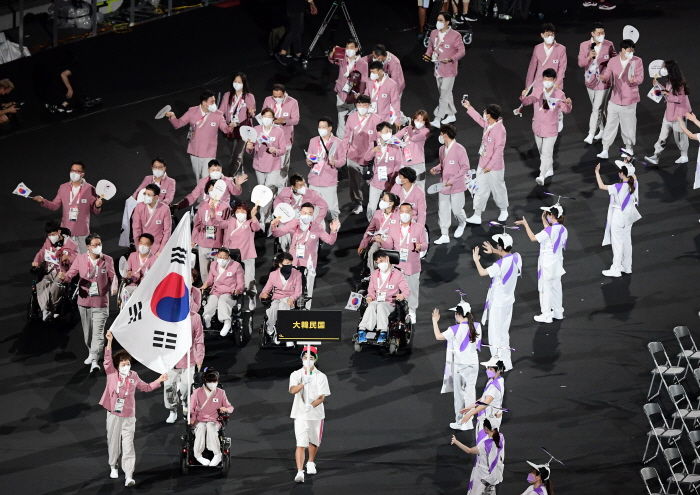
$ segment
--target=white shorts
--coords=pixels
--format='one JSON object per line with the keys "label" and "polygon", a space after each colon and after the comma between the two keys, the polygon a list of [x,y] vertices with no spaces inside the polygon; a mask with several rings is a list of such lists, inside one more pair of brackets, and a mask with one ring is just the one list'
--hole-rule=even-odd
{"label": "white shorts", "polygon": [[322,440],[324,420],[312,420],[294,419],[294,428],[296,440],[296,446],[305,448],[312,444],[317,447],[319,447]]}

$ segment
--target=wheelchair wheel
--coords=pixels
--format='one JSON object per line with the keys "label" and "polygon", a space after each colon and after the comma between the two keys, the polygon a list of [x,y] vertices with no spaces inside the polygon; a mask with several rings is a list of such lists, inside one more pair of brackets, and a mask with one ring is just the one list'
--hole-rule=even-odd
{"label": "wheelchair wheel", "polygon": [[424,34],[423,41],[423,45],[426,49],[429,45],[430,35],[429,31],[427,34]]}
{"label": "wheelchair wheel", "polygon": [[244,318],[245,317],[241,317],[236,319],[235,325],[233,329],[234,344],[238,347],[244,347],[246,343],[244,332],[245,325]]}

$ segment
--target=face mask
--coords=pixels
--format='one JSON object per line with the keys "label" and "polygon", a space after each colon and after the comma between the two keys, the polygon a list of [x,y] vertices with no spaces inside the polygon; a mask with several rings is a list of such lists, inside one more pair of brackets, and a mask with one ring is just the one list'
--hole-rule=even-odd
{"label": "face mask", "polygon": [[150,247],[145,245],[139,245],[138,247],[139,253],[143,254],[144,255],[149,253],[150,251]]}
{"label": "face mask", "polygon": [[220,171],[211,171],[209,174],[210,179],[217,180],[221,179],[222,175],[222,172]]}
{"label": "face mask", "polygon": [[632,53],[631,52],[623,51],[622,50],[621,54],[624,59],[627,59],[632,57]]}
{"label": "face mask", "polygon": [[376,73],[370,73],[370,79],[373,81],[375,81],[379,79],[379,75]]}
{"label": "face mask", "polygon": [[76,172],[70,172],[69,176],[71,181],[73,182],[77,182],[80,181],[81,177],[81,174]]}
{"label": "face mask", "polygon": [[300,221],[305,224],[310,224],[313,218],[311,215],[301,215],[300,217]]}
{"label": "face mask", "polygon": [[663,78],[664,77],[668,76],[668,70],[664,67],[663,66],[660,70],[660,74]]}
{"label": "face mask", "polygon": [[128,363],[127,365],[123,365],[119,366],[119,373],[122,375],[126,375],[129,373],[130,369],[130,365]]}
{"label": "face mask", "polygon": [[357,107],[357,112],[358,110],[359,115],[363,116],[366,115],[370,108],[362,106],[364,107]]}
{"label": "face mask", "polygon": [[496,373],[495,371],[491,369],[487,369],[486,372],[488,378],[491,379],[495,377]]}
{"label": "face mask", "polygon": [[288,279],[291,274],[292,269],[292,265],[282,265],[280,269],[280,271],[282,275],[285,279]]}
{"label": "face mask", "polygon": [[436,24],[436,29],[440,30],[444,29],[445,25],[445,23],[441,21],[437,21]]}
{"label": "face mask", "polygon": [[554,82],[552,81],[543,81],[543,87],[546,89],[550,89],[554,86]]}
{"label": "face mask", "polygon": [[164,170],[158,169],[152,169],[152,173],[154,177],[159,178],[163,176],[165,172]]}
{"label": "face mask", "polygon": [[402,223],[409,223],[411,219],[411,214],[407,213],[401,213],[400,215],[400,219]]}
{"label": "face mask", "polygon": [[233,82],[233,84],[232,85],[235,91],[241,91],[243,88],[243,84],[241,83]]}
{"label": "face mask", "polygon": [[385,133],[381,133],[381,138],[386,142],[388,142],[392,137],[392,133],[390,132],[383,132]]}
{"label": "face mask", "polygon": [[49,235],[48,238],[51,243],[51,244],[55,244],[59,241],[60,237],[61,236],[55,235]]}
{"label": "face mask", "polygon": [[346,51],[345,52],[348,57],[354,57],[356,53],[356,50],[354,49],[346,49]]}
{"label": "face mask", "polygon": [[389,267],[389,263],[385,262],[381,262],[377,263],[377,267],[378,267],[380,271],[385,272],[387,271]]}
{"label": "face mask", "polygon": [[147,205],[149,205],[153,203],[154,197],[149,195],[144,195],[143,202]]}
{"label": "face mask", "polygon": [[217,258],[217,262],[220,267],[224,267],[228,264],[229,260],[227,259]]}
{"label": "face mask", "polygon": [[209,106],[208,104],[207,110],[210,112],[214,112],[218,109],[217,108],[216,104],[210,104]]}
{"label": "face mask", "polygon": [[273,121],[274,120],[270,117],[262,117],[261,122],[262,120],[262,125],[266,127],[270,127],[272,125]]}
{"label": "face mask", "polygon": [[206,386],[210,391],[214,391],[217,388],[218,382],[208,382],[207,381]]}
{"label": "face mask", "polygon": [[605,35],[594,36],[594,41],[597,43],[602,43],[605,39]]}
{"label": "face mask", "polygon": [[90,249],[93,254],[99,256],[102,252],[102,245],[99,245],[95,247],[91,247]]}
{"label": "face mask", "polygon": [[392,204],[388,202],[383,200],[380,200],[378,205],[379,209],[384,210],[390,207],[391,205]]}
{"label": "face mask", "polygon": [[281,98],[274,97],[276,98],[273,98],[276,103],[281,104],[284,100],[284,98],[280,97]]}
{"label": "face mask", "polygon": [[306,187],[304,186],[292,191],[294,192],[293,193],[297,195],[304,195],[306,191]]}
{"label": "face mask", "polygon": [[328,131],[327,129],[317,128],[319,136],[324,137],[325,137],[328,135]]}
{"label": "face mask", "polygon": [[240,222],[245,222],[247,219],[247,214],[245,213],[236,213],[235,215],[237,220]]}
{"label": "face mask", "polygon": [[424,122],[420,121],[414,121],[413,126],[417,129],[422,129],[424,126],[425,125]]}
{"label": "face mask", "polygon": [[534,474],[533,473],[529,473],[527,477],[527,482],[531,484],[534,484],[536,480],[536,478]]}
{"label": "face mask", "polygon": [[315,362],[311,359],[304,359],[303,358],[302,363],[305,368],[309,368],[313,367],[314,363]]}
{"label": "face mask", "polygon": [[443,135],[439,135],[438,140],[440,144],[445,144],[444,138]]}
{"label": "face mask", "polygon": [[554,36],[548,36],[544,38],[544,40],[545,44],[550,45],[554,43]]}
{"label": "face mask", "polygon": [[395,179],[395,183],[399,185],[402,185],[404,181],[398,176]]}

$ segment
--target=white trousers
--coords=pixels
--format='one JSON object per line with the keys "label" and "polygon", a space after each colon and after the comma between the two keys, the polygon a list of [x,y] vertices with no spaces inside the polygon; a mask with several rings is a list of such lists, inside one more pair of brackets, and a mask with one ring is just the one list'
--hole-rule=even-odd
{"label": "white trousers", "polygon": [[309,189],[316,191],[326,202],[328,205],[328,211],[333,219],[337,219],[340,213],[339,209],[337,189],[337,185],[331,186],[318,186],[310,185]]}
{"label": "white trousers", "polygon": [[369,197],[368,202],[366,208],[366,214],[368,221],[371,221],[375,211],[377,209],[379,201],[384,191],[375,187],[370,184],[369,189]]}
{"label": "white trousers", "polygon": [[195,363],[190,363],[193,365],[189,368],[174,368],[167,373],[168,378],[164,383],[164,404],[166,409],[173,411],[177,411],[178,404],[182,402],[184,410],[188,407],[189,391],[188,385],[193,382]]}
{"label": "white trousers", "polygon": [[478,187],[475,194],[473,201],[474,210],[477,214],[481,214],[486,208],[488,199],[493,195],[493,200],[501,211],[508,209],[508,195],[504,178],[505,169],[484,173],[482,169],[478,167],[476,177]]}
{"label": "white trousers", "polygon": [[[475,403],[476,399],[476,384],[478,376],[478,365],[465,365],[455,364],[453,379],[453,393],[455,417],[455,421],[460,421],[462,417],[460,411],[467,406]],[[473,425],[472,420],[467,423]]]}
{"label": "white trousers", "polygon": [[441,235],[449,235],[449,230],[452,220],[452,215],[454,215],[460,226],[466,223],[467,216],[464,210],[465,202],[465,195],[464,191],[459,193],[451,194],[446,194],[438,193],[438,197],[439,201],[438,206],[438,216]]}
{"label": "white trousers", "polygon": [[592,105],[591,114],[589,120],[589,128],[588,133],[591,135],[596,135],[598,131],[602,132],[605,126],[604,111],[604,105],[610,90],[609,89],[599,90],[593,90],[587,87],[587,92]]}
{"label": "white trousers", "polygon": [[613,253],[613,257],[612,264],[610,269],[614,271],[622,271],[628,273],[632,273],[632,254],[631,225],[626,225],[622,212],[617,209],[613,214],[611,222],[611,245]]}
{"label": "white trousers", "polygon": [[212,248],[198,246],[197,248],[199,265],[200,275],[202,282],[206,281],[208,277],[209,267],[211,262],[213,258],[208,254],[212,252]]}
{"label": "white trousers", "polygon": [[481,480],[485,478],[486,474],[481,472],[481,470],[473,467],[470,481],[471,487],[469,490],[467,495],[496,495],[496,485],[485,485]]}
{"label": "white trousers", "polygon": [[244,276],[245,290],[247,291],[248,307],[249,311],[253,311],[256,307],[257,291],[255,276],[255,266],[256,258],[251,258],[242,261],[244,272]]}
{"label": "white trousers", "polygon": [[59,284],[60,280],[56,277],[56,271],[52,271],[44,276],[45,277],[36,284],[38,305],[42,311],[53,311],[56,306],[60,301],[63,294],[64,290]]}
{"label": "white trousers", "polygon": [[349,159],[348,158],[347,163],[350,191],[350,197],[352,205],[362,205],[363,201],[363,188],[366,181],[362,178],[362,174],[365,167]]}
{"label": "white trousers", "polygon": [[219,422],[200,422],[195,425],[194,432],[195,437],[193,449],[193,453],[197,457],[201,456],[206,446],[214,455],[221,455],[220,445],[218,433],[220,426]]}
{"label": "white trousers", "polygon": [[512,367],[509,334],[509,328],[511,323],[513,304],[507,304],[505,305],[492,305],[488,311],[488,341],[490,348],[491,357],[497,357],[502,360],[508,372]]}
{"label": "white trousers", "polygon": [[682,156],[687,157],[688,153],[689,143],[688,136],[681,130],[679,122],[670,122],[663,119],[658,139],[654,146],[654,154],[657,155],[663,151],[666,145],[669,134],[673,134],[674,140]]}
{"label": "white trousers", "polygon": [[231,319],[232,310],[234,303],[232,295],[228,294],[216,295],[210,294],[207,300],[203,313],[203,319],[210,321],[214,314],[216,313],[220,322],[224,322]]}
{"label": "white trousers", "polygon": [[277,317],[277,312],[281,310],[292,310],[288,303],[288,298],[283,299],[277,299],[273,300],[270,307],[266,310],[266,314],[268,319],[267,324],[267,330],[269,334],[273,334],[275,328]]}
{"label": "white trousers", "polygon": [[135,466],[135,457],[134,438],[136,417],[123,417],[117,416],[108,411],[106,418],[106,427],[108,451],[108,464],[112,467],[116,467],[121,459],[121,468],[125,472],[126,478],[133,478]]}
{"label": "white trousers", "polygon": [[562,289],[561,276],[550,276],[544,270],[540,281],[539,296],[540,306],[542,315],[563,314]]}
{"label": "white trousers", "polygon": [[345,103],[337,94],[336,106],[337,110],[337,117],[336,136],[342,139],[344,137],[345,123],[348,113],[354,110],[354,105],[349,103]]}
{"label": "white trousers", "polygon": [[368,305],[364,313],[361,321],[359,327],[360,330],[364,330],[371,331],[375,329],[379,331],[387,331],[389,324],[389,316],[394,309],[394,304],[385,301],[383,302],[371,301]]}
{"label": "white trousers", "polygon": [[453,77],[442,77],[436,76],[436,82],[439,94],[439,100],[438,105],[434,112],[435,116],[441,119],[448,116],[454,116],[456,112],[453,95],[453,89],[455,78]]}
{"label": "white trousers", "polygon": [[418,307],[419,303],[420,277],[420,272],[410,275],[405,275],[406,280],[409,288],[409,297],[407,298],[408,308],[415,313]]}
{"label": "white trousers", "polygon": [[624,145],[631,148],[636,144],[636,128],[637,124],[636,109],[637,103],[624,106],[618,105],[612,102],[608,103],[607,117],[602,140],[602,144],[603,150],[608,150],[615,140],[619,127]]}
{"label": "white trousers", "polygon": [[[272,190],[274,197],[278,192],[278,191],[284,187],[285,179],[283,179],[282,172],[281,170],[277,170],[270,172],[262,172],[255,170],[258,185],[264,185],[268,187]],[[266,223],[271,214],[273,201],[270,201],[266,206],[260,209],[261,220]]]}
{"label": "white trousers", "polygon": [[540,156],[540,177],[545,178],[554,174],[553,165],[553,158],[554,146],[558,136],[550,137],[542,137],[535,135],[535,140]]}
{"label": "white trousers", "polygon": [[79,312],[84,335],[84,341],[89,351],[89,355],[94,361],[99,361],[102,357],[104,345],[104,328],[110,311],[106,307],[100,308],[94,308],[79,306]]}
{"label": "white trousers", "polygon": [[216,158],[214,157],[199,157],[192,155],[190,155],[191,162],[193,174],[195,175],[195,180],[198,181],[203,178],[208,177],[208,162]]}
{"label": "white trousers", "polygon": [[415,183],[421,190],[425,190],[425,184],[426,166],[424,161],[420,163],[408,163],[404,166],[406,166],[413,169],[416,173],[417,179]]}

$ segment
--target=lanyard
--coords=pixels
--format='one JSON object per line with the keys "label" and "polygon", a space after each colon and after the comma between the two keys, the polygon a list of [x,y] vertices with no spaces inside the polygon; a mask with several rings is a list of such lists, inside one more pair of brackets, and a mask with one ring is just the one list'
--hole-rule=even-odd
{"label": "lanyard", "polygon": [[225,272],[226,271],[225,267],[222,267],[218,265],[218,261],[217,263],[217,267],[216,268],[219,272],[215,278],[214,283],[214,285]]}
{"label": "lanyard", "polygon": [[279,103],[275,101],[275,115],[276,117],[280,117],[282,113],[282,105],[285,103],[286,99],[286,95],[281,103]]}
{"label": "lanyard", "polygon": [[403,194],[405,190],[403,187],[401,187],[400,194],[402,198],[402,201],[404,201],[404,203],[413,190],[415,184],[412,184],[410,189]]}
{"label": "lanyard", "polygon": [[[403,233],[399,244],[403,246],[405,244],[409,237],[411,232],[410,225],[409,226],[405,235],[403,235]],[[403,226],[401,226],[402,231],[403,230]]]}
{"label": "lanyard", "polygon": [[137,271],[141,271],[144,265],[148,262],[149,258],[148,254],[142,262],[140,254],[137,258],[138,258],[139,264],[139,270]]}
{"label": "lanyard", "polygon": [[245,102],[243,96],[244,95],[235,95],[234,103],[235,104],[231,106],[230,111],[229,111],[231,115],[237,115],[242,103],[244,107],[245,106]]}
{"label": "lanyard", "polygon": [[378,275],[379,279],[378,279],[380,283],[378,285],[377,290],[381,290],[388,281],[390,279],[391,273],[392,272],[389,272],[386,277],[386,278],[382,283],[381,280],[382,278],[381,273]]}
{"label": "lanyard", "polygon": [[87,255],[88,259],[92,265],[92,267],[94,270],[94,274],[93,274],[91,269],[88,269],[88,279],[92,277],[96,278],[98,274],[98,271],[97,266],[99,262],[99,258],[93,261],[89,254]]}
{"label": "lanyard", "polygon": [[381,82],[375,82],[373,88],[371,92],[371,98],[373,101],[376,97],[376,95],[380,88],[386,80],[386,76],[383,77],[385,78],[382,78]]}
{"label": "lanyard", "polygon": [[156,207],[151,208],[147,206],[146,207],[149,212],[149,215],[147,221],[145,222],[145,226],[148,226],[150,223],[156,211]]}
{"label": "lanyard", "polygon": [[81,184],[78,188],[78,189],[77,193],[74,193],[74,190],[72,184],[69,194],[69,203],[70,205],[74,204],[74,201],[78,199],[80,197],[82,188],[82,183]]}
{"label": "lanyard", "polygon": [[246,225],[246,222],[239,222],[238,219],[235,219],[237,226],[235,229],[231,231],[229,235],[230,237]]}
{"label": "lanyard", "polygon": [[348,77],[351,71],[352,71],[357,60],[357,58],[356,56],[353,60],[347,59],[347,65],[345,75],[346,79]]}
{"label": "lanyard", "polygon": [[[122,398],[123,397],[119,397],[120,390],[122,386],[125,386],[124,399],[127,395],[128,397],[129,387],[129,381],[127,381],[128,376],[129,375],[125,376],[123,380],[119,379],[118,380],[116,390],[116,394],[118,398]],[[117,372],[119,374],[118,369]]]}
{"label": "lanyard", "polygon": [[383,160],[386,164],[388,161],[388,145],[380,145],[381,153],[381,154],[377,159],[378,162],[381,162]]}
{"label": "lanyard", "polygon": [[305,244],[308,240],[311,232],[310,233],[311,228],[309,227],[303,240],[302,242],[299,237],[298,238],[299,232],[295,233],[295,240],[294,244],[297,245],[301,242]]}
{"label": "lanyard", "polygon": [[386,224],[391,218],[391,214],[387,215],[384,212],[385,217],[380,228],[380,230],[382,230]]}
{"label": "lanyard", "polygon": [[204,114],[200,120],[196,122],[196,128],[202,128],[202,127],[208,118],[210,114],[208,112]]}

